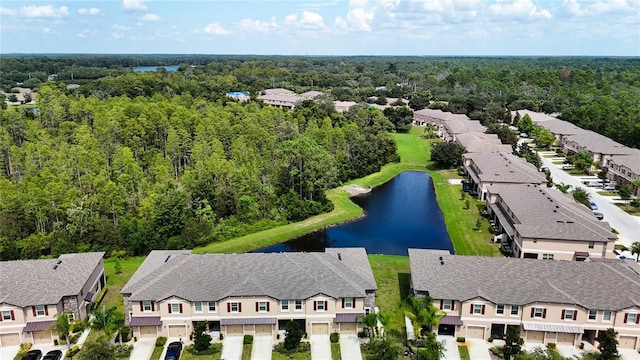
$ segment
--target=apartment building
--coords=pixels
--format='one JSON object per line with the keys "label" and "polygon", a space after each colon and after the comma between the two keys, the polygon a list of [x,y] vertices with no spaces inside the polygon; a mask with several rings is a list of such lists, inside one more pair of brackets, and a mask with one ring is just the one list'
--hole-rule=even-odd
{"label": "apartment building", "polygon": [[194,322],[206,322],[211,336],[245,335],[243,334],[281,336],[290,320],[296,321],[307,334],[356,333],[364,328],[358,319],[374,309],[376,285],[364,248],[327,248],[324,253],[256,253],[234,254],[193,254],[189,251],[152,251],[122,290],[127,322],[133,329],[134,335],[140,337],[168,336],[185,338],[192,332]]}
{"label": "apartment building", "polygon": [[620,185],[627,184],[631,187],[632,191],[635,196],[640,196],[640,187],[633,182],[640,180],[640,150],[636,149],[631,149],[630,153],[625,155],[614,155],[609,159],[608,166],[608,178],[615,181]]}
{"label": "apartment building", "polygon": [[409,249],[411,278],[410,285],[415,294],[430,296],[434,305],[444,313],[438,329],[439,334],[487,340],[491,337],[497,339],[504,337],[508,327],[516,327],[526,342],[546,344],[551,343],[577,345],[584,341],[593,344],[599,331],[611,328],[618,332],[619,348],[640,349],[640,266],[634,262],[616,259],[580,262],[450,255],[446,250]]}
{"label": "apartment building", "polygon": [[53,259],[6,261],[0,262],[0,346],[8,346],[28,342],[35,344],[42,343],[51,343],[59,337],[51,329],[55,322],[56,315],[67,312],[74,319],[86,319],[98,294],[105,286],[103,259],[104,253],[95,251],[94,253],[83,253],[65,254]]}
{"label": "apartment building", "polygon": [[465,148],[467,153],[476,153],[497,152],[512,153],[513,150],[510,144],[502,144],[497,134],[489,134],[482,132],[469,132],[467,133],[461,133],[456,135],[456,143]]}

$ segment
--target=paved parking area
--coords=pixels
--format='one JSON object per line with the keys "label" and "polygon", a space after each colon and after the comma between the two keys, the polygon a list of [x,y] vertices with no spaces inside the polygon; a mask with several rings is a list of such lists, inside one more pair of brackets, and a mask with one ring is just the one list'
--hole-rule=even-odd
{"label": "paved parking area", "polygon": [[14,345],[16,346],[8,346],[0,347],[0,359],[14,359],[20,349],[19,345]]}
{"label": "paved parking area", "polygon": [[360,343],[357,335],[353,334],[341,334],[340,337],[340,348],[341,354],[343,359],[362,360],[362,357],[360,347]]}
{"label": "paved parking area", "polygon": [[253,340],[252,352],[251,357],[252,360],[271,360],[272,356],[273,344],[273,338],[270,336],[255,336]]}
{"label": "paved parking area", "polygon": [[331,359],[331,351],[329,335],[313,335],[310,337],[311,351],[311,356],[312,360],[326,360]]}
{"label": "paved parking area", "polygon": [[460,360],[459,350],[457,346],[456,339],[452,336],[447,336],[439,335],[435,338],[439,341],[444,342],[444,360]]}
{"label": "paved parking area", "polygon": [[135,342],[130,357],[131,360],[138,360],[136,359],[144,360],[148,360],[151,356],[155,347],[156,338],[142,338]]}
{"label": "paved parking area", "polygon": [[243,336],[226,336],[223,341],[223,346],[222,350],[221,359],[230,360],[240,360],[242,356],[243,346]]}

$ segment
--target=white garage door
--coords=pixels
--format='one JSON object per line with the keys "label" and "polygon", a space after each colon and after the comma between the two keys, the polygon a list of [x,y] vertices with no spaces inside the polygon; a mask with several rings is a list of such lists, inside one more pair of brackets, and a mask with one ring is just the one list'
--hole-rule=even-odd
{"label": "white garage door", "polygon": [[20,337],[19,333],[12,333],[10,334],[4,334],[0,335],[0,345],[3,346],[19,345],[20,343]]}
{"label": "white garage door", "polygon": [[482,327],[469,326],[467,330],[467,337],[470,338],[478,338],[483,339],[484,337],[484,328]]}
{"label": "white garage door", "polygon": [[186,338],[186,327],[184,326],[169,326],[169,337],[175,337]]}
{"label": "white garage door", "polygon": [[628,336],[620,336],[619,345],[620,348],[628,348],[635,349],[636,347],[637,338],[636,337]]}
{"label": "white garage door", "polygon": [[227,336],[234,335],[243,335],[243,325],[228,325],[226,326],[227,330]]}
{"label": "white garage door", "polygon": [[256,325],[255,331],[256,333],[256,335],[261,335],[263,336],[268,335],[272,335],[272,325],[264,324],[260,325]]}
{"label": "white garage door", "polygon": [[570,333],[558,333],[557,340],[557,344],[567,344],[572,345],[574,344],[575,336],[574,334]]}
{"label": "white garage door", "polygon": [[328,333],[328,324],[324,323],[313,323],[312,326],[312,334],[315,335],[327,335]]}
{"label": "white garage door", "polygon": [[527,331],[526,339],[527,341],[536,342],[542,342],[544,337],[544,332],[540,331]]}
{"label": "white garage door", "polygon": [[156,337],[157,335],[156,327],[154,326],[144,326],[140,327],[140,336],[143,337]]}
{"label": "white garage door", "polygon": [[356,334],[356,324],[354,323],[341,323],[340,326],[340,332],[344,334]]}
{"label": "white garage door", "polygon": [[34,332],[33,335],[34,343],[42,344],[43,343],[52,343],[52,333],[49,331],[44,330],[46,331],[42,331]]}

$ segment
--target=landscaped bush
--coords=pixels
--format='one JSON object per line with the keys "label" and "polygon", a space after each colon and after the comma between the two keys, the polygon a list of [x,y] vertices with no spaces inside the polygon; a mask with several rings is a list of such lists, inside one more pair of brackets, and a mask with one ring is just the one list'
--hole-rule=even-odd
{"label": "landscaped bush", "polygon": [[247,335],[249,334],[245,335],[244,334],[243,343],[245,345],[252,344],[253,342],[253,335]]}
{"label": "landscaped bush", "polygon": [[360,338],[365,338],[366,336],[365,332],[363,331],[359,331],[361,332],[358,332],[357,336]]}
{"label": "landscaped bush", "polygon": [[73,356],[79,352],[80,350],[78,346],[76,345],[75,345],[69,350],[67,350],[65,358],[69,357],[69,358]]}
{"label": "landscaped bush", "polygon": [[284,342],[281,342],[276,345],[275,350],[276,351],[282,354],[286,354],[288,355],[299,352],[306,352],[310,351],[310,343],[306,342],[300,342],[297,348],[291,350],[287,350],[284,346]]}
{"label": "landscaped bush", "polygon": [[556,343],[549,343],[546,345],[547,349],[551,350],[555,350],[557,346],[556,347]]}
{"label": "landscaped bush", "polygon": [[100,304],[104,297],[108,289],[107,287],[104,287],[100,292],[97,297],[95,302],[92,307],[92,309],[96,309]]}
{"label": "landscaped bush", "polygon": [[79,338],[82,334],[83,333],[78,333],[71,335],[69,338],[70,343],[72,344],[76,344],[78,342]]}
{"label": "landscaped bush", "polygon": [[494,341],[493,337],[489,337],[488,342],[491,343]]}
{"label": "landscaped bush", "polygon": [[156,339],[155,347],[161,347],[165,345],[167,341],[167,337],[161,336]]}
{"label": "landscaped bush", "polygon": [[123,345],[122,349],[121,351],[120,346],[116,346],[116,357],[119,359],[129,359],[131,355],[131,353],[133,349],[133,345]]}
{"label": "landscaped bush", "polygon": [[119,341],[121,335],[122,337],[122,341],[124,342],[128,342],[131,338],[131,329],[127,327],[122,327],[124,328],[121,328],[119,333],[120,334],[116,335],[116,341]]}
{"label": "landscaped bush", "polygon": [[465,342],[466,340],[466,338],[464,337],[457,337],[456,340],[458,342]]}
{"label": "landscaped bush", "polygon": [[190,354],[195,355],[212,355],[221,352],[222,347],[222,343],[213,343],[209,348],[205,350],[198,350],[196,349],[194,344],[192,344],[186,347],[185,350],[189,352]]}
{"label": "landscaped bush", "polygon": [[501,358],[504,358],[503,349],[502,347],[494,347],[490,348],[490,350],[493,354]]}
{"label": "landscaped bush", "polygon": [[20,346],[20,351],[22,352],[26,352],[31,349],[32,345],[32,343],[21,343]]}
{"label": "landscaped bush", "polygon": [[76,319],[71,324],[71,332],[74,333],[81,332],[85,330],[87,325],[84,321]]}
{"label": "landscaped bush", "polygon": [[339,341],[340,335],[339,333],[335,332],[330,334],[330,342],[333,343],[337,343]]}

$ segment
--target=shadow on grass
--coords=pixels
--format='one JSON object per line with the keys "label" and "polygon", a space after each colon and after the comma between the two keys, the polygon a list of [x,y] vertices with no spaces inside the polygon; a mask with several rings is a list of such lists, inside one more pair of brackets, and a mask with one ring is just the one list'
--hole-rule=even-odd
{"label": "shadow on grass", "polygon": [[405,300],[409,294],[410,282],[410,274],[408,273],[398,273],[399,295],[400,293],[401,302]]}

